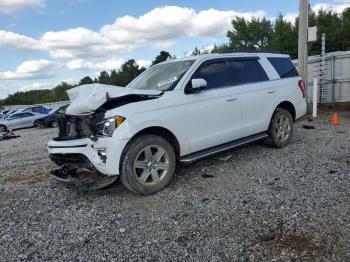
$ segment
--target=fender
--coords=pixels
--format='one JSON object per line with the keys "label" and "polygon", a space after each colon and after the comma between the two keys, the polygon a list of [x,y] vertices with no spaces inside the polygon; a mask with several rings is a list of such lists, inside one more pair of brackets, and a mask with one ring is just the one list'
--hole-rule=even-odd
{"label": "fender", "polygon": [[173,127],[177,124],[171,125],[165,121],[159,120],[149,120],[138,123],[133,122],[129,122],[126,120],[118,129],[114,134],[113,138],[117,140],[128,140],[132,139],[135,135],[144,130],[148,128],[157,127],[163,128],[167,130],[173,134],[177,139],[179,143],[180,149],[180,156],[185,155],[189,153],[189,141],[188,137],[185,133],[180,131],[182,128],[177,129]]}

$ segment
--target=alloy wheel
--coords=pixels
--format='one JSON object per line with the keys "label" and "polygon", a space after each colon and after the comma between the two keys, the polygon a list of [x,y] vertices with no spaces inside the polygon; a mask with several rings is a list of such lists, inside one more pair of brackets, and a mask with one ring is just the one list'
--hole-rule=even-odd
{"label": "alloy wheel", "polygon": [[276,120],[275,133],[277,138],[280,142],[284,142],[289,138],[291,131],[291,124],[289,119],[288,116],[284,115],[282,115]]}
{"label": "alloy wheel", "polygon": [[166,175],[169,169],[169,157],[165,149],[157,145],[152,145],[144,148],[140,151],[136,158],[134,162],[134,171],[136,175],[139,182],[144,185],[150,185],[159,183]]}

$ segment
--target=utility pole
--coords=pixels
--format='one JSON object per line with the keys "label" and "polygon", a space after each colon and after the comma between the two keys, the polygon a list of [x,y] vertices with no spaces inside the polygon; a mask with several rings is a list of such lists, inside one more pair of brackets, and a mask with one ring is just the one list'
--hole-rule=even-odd
{"label": "utility pole", "polygon": [[326,57],[326,34],[324,33],[322,33],[322,42],[321,59],[321,63],[320,82],[320,101],[321,103],[325,103],[326,101],[327,90],[327,86],[325,85],[326,75],[326,65],[325,61]]}
{"label": "utility pole", "polygon": [[306,89],[306,96],[307,98],[308,84],[308,77],[307,73],[308,65],[308,17],[309,1],[307,0],[300,0],[299,11],[299,27],[298,48],[298,65],[301,76],[304,81]]}

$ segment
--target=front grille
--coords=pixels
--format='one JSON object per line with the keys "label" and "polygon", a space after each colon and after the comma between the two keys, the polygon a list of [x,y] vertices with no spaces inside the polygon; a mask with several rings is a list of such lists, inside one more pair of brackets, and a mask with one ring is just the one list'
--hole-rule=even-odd
{"label": "front grille", "polygon": [[86,120],[78,117],[63,115],[61,115],[57,117],[57,121],[59,130],[58,138],[55,139],[58,140],[66,140],[77,139],[89,137],[94,134],[93,133],[89,125]]}

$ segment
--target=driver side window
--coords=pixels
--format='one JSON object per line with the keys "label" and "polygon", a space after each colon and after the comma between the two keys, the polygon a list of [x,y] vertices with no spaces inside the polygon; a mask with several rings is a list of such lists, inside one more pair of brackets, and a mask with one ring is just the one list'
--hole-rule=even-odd
{"label": "driver side window", "polygon": [[215,62],[201,66],[195,73],[192,77],[192,79],[202,79],[206,80],[207,84],[207,89],[212,89],[230,86],[230,82],[228,74],[228,70],[227,66],[226,61],[221,61],[223,62]]}
{"label": "driver side window", "polygon": [[12,120],[21,118],[22,116],[22,114],[14,114],[16,115],[9,116],[8,120]]}
{"label": "driver side window", "polygon": [[22,116],[22,118],[30,117],[34,115],[31,113],[23,113]]}

